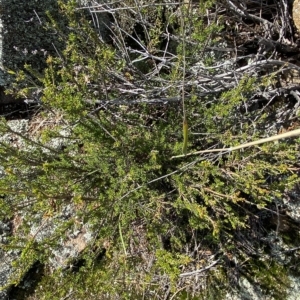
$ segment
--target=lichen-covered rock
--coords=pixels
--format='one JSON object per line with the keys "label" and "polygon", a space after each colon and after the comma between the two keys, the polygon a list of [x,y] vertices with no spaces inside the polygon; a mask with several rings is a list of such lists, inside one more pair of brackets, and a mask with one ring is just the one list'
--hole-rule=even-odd
{"label": "lichen-covered rock", "polygon": [[55,49],[61,49],[63,42],[57,37],[59,37],[57,33],[46,30],[46,23],[50,21],[46,14],[47,10],[52,17],[62,24],[64,21],[59,14],[59,9],[56,0],[47,0],[41,1],[29,0],[25,1],[13,0],[1,0],[2,41],[2,63],[5,68],[15,70],[23,67],[25,63],[32,65],[33,68],[40,69],[45,66],[45,59],[48,54],[55,53]]}
{"label": "lichen-covered rock", "polygon": [[[56,55],[64,49],[66,38],[60,35],[68,32],[67,20],[61,12],[57,0],[45,0],[41,1],[31,0],[22,1],[18,0],[0,0],[0,7],[1,5],[0,16],[2,29],[1,33],[2,51],[0,55],[0,59],[2,59],[2,65],[6,68],[14,70],[21,68],[26,64],[31,65],[34,70],[42,70],[45,66],[45,61],[48,55],[52,54]],[[86,9],[80,9],[90,15],[91,23],[98,26],[98,32],[107,31],[108,15],[102,11],[95,13],[87,7],[94,1],[88,1],[78,0],[78,7],[86,6]],[[49,15],[57,24],[59,30],[50,29],[46,26],[50,21]]]}

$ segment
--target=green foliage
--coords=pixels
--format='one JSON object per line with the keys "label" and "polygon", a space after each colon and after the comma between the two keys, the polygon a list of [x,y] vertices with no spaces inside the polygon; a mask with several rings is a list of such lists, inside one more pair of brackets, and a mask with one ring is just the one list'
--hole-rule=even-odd
{"label": "green foliage", "polygon": [[[194,295],[212,300],[223,292],[212,289],[215,284],[224,290],[230,283],[224,270],[229,253],[236,256],[240,265],[245,260],[256,263],[243,248],[238,237],[252,235],[251,218],[281,196],[285,188],[292,187],[298,180],[293,167],[297,161],[298,141],[291,141],[265,145],[220,156],[214,154],[196,158],[186,157],[181,160],[171,160],[171,156],[181,152],[182,113],[178,108],[180,104],[134,103],[136,90],[145,96],[160,94],[156,91],[163,87],[164,97],[178,96],[178,91],[183,74],[182,61],[186,61],[188,70],[200,59],[206,46],[217,42],[216,37],[222,28],[214,22],[208,26],[203,9],[213,6],[213,1],[204,1],[194,10],[183,8],[186,28],[182,28],[174,12],[170,21],[176,35],[183,31],[191,41],[184,58],[182,44],[178,45],[170,70],[155,75],[156,68],[149,66],[150,72],[142,71],[111,45],[103,43],[83,13],[76,9],[76,1],[59,1],[60,11],[68,21],[69,34],[64,36],[65,48],[56,56],[47,56],[47,66],[42,76],[27,66],[28,73],[17,71],[15,87],[20,86],[19,95],[30,95],[29,81],[34,88],[38,81],[30,81],[30,76],[38,77],[43,93],[42,98],[43,118],[60,119],[47,126],[42,127],[35,136],[16,133],[4,119],[0,123],[1,136],[9,133],[19,137],[24,145],[18,148],[1,139],[0,161],[5,174],[0,179],[0,192],[5,196],[0,199],[1,218],[12,218],[17,214],[22,214],[23,222],[4,249],[20,249],[21,255],[15,263],[11,283],[18,284],[33,263],[38,260],[45,265],[45,274],[36,293],[40,299],[60,299],[69,295],[71,289],[73,299],[159,299],[166,294],[165,288],[169,287],[168,294],[175,299],[193,299]],[[270,84],[268,80],[260,84],[256,79],[245,75],[235,87],[213,96],[198,97],[196,84],[186,87],[189,97],[186,107],[191,132],[208,134],[199,140],[195,134],[190,140],[189,151],[214,147],[232,146],[264,135],[263,125],[267,116],[259,115],[255,126],[251,120],[251,112],[242,115],[240,107],[258,88]],[[94,235],[92,242],[79,255],[84,262],[83,266],[72,272],[72,260],[62,267],[69,270],[51,270],[50,259],[70,230],[82,228],[81,224],[88,224]],[[164,11],[160,8],[145,40],[149,53],[159,55]],[[270,273],[258,277],[254,266],[250,271],[264,290],[278,288],[275,278],[286,271],[274,263],[271,271],[264,266],[260,269]],[[181,278],[181,273],[207,267],[211,258],[220,257],[217,270],[207,271],[207,281],[198,286],[196,277]],[[54,229],[47,237],[37,238],[39,230],[32,234],[32,225],[50,222]],[[67,205],[72,205],[74,213],[66,220],[60,216]],[[57,139],[64,145],[57,147],[52,143]],[[59,30],[58,24],[52,19],[52,27]],[[206,66],[217,62],[206,60]],[[147,8],[138,12],[146,14]],[[255,245],[257,252],[261,245]]]}

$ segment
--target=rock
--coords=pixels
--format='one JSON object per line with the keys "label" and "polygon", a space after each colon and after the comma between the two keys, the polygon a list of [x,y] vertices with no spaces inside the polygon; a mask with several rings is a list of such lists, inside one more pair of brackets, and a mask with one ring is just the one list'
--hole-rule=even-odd
{"label": "rock", "polygon": [[292,15],[294,23],[299,32],[300,32],[300,0],[295,0],[293,4],[293,10]]}
{"label": "rock", "polygon": [[56,49],[60,49],[64,46],[64,42],[60,40],[58,35],[46,29],[46,23],[50,21],[45,11],[48,11],[53,18],[56,19],[59,25],[63,26],[65,20],[58,14],[58,6],[56,0],[49,0],[39,1],[29,0],[25,1],[15,0],[1,0],[1,14],[2,30],[1,34],[2,46],[1,62],[4,68],[14,70],[23,69],[24,64],[29,64],[35,69],[42,70],[45,65],[45,60],[49,54],[56,54]]}
{"label": "rock", "polygon": [[[30,231],[29,236],[34,237],[36,242],[40,243],[54,234],[59,225],[75,217],[76,221],[73,226],[66,230],[64,238],[59,240],[58,245],[50,247],[51,253],[47,265],[51,270],[72,268],[79,256],[92,241],[95,235],[89,223],[84,223],[76,217],[78,209],[75,204],[71,203],[65,205],[56,215],[47,217],[45,222],[45,216],[38,214],[28,223],[30,226]],[[16,250],[3,251],[0,247],[0,288],[9,284],[9,279],[13,271],[12,263],[17,260],[21,252]],[[15,214],[11,220],[0,220],[0,244],[6,244],[10,236],[18,233],[18,228],[26,218],[26,213],[21,211]],[[13,133],[8,133],[0,137],[0,142],[7,142],[19,149],[27,149],[30,153],[31,146],[25,143],[21,137]],[[28,120],[16,120],[8,121],[9,127],[14,131],[20,134],[27,135],[30,128]],[[49,142],[49,146],[58,149],[67,143],[68,139],[59,138],[55,138]],[[10,287],[0,292],[0,300],[4,300],[9,299],[10,291]],[[67,129],[61,131],[62,136],[68,136],[69,132]],[[0,167],[0,176],[5,176],[5,171]]]}
{"label": "rock", "polygon": [[[0,13],[0,106],[10,103],[15,103],[24,102],[24,99],[17,99],[4,93],[4,88],[10,84],[10,77],[5,70],[10,70],[15,71],[24,69],[25,64],[30,65],[33,70],[41,73],[46,66],[46,60],[49,55],[57,56],[65,47],[65,42],[69,31],[66,18],[59,12],[59,8],[56,0],[45,0],[41,1],[31,0],[22,1],[18,0],[0,0],[0,4],[1,8]],[[111,40],[109,26],[111,21],[109,13],[101,11],[91,10],[87,8],[84,11],[104,42]],[[60,35],[55,30],[47,28],[47,24],[50,20],[46,13],[49,13],[60,29]],[[92,1],[82,0],[78,0],[78,6],[88,7],[94,3]],[[65,34],[66,38],[62,38],[61,34]]]}

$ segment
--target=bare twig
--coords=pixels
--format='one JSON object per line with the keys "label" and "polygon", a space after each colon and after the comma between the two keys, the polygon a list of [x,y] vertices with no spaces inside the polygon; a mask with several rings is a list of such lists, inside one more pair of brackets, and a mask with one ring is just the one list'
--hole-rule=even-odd
{"label": "bare twig", "polygon": [[210,269],[216,265],[220,260],[221,259],[219,259],[215,261],[211,263],[211,264],[204,268],[190,272],[182,273],[178,276],[180,277],[186,277],[196,275],[200,273],[204,272]]}

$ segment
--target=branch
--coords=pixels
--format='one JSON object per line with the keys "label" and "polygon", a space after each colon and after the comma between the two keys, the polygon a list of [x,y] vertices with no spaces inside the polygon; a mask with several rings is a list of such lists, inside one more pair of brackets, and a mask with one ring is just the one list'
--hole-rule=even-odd
{"label": "branch", "polygon": [[259,17],[252,14],[249,14],[248,12],[241,9],[236,6],[232,1],[228,0],[226,1],[231,9],[232,10],[240,16],[246,18],[250,19],[254,21],[263,23],[268,28],[269,25],[269,29],[275,26],[270,22],[264,19]]}

